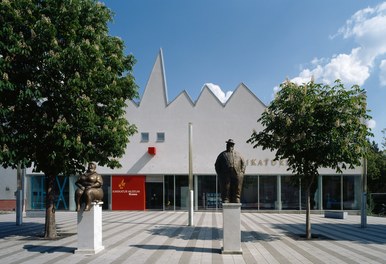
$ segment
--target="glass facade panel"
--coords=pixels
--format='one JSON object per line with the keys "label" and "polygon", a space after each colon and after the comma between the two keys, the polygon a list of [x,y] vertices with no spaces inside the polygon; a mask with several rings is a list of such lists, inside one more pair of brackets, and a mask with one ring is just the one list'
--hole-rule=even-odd
{"label": "glass facade panel", "polygon": [[186,210],[188,209],[189,195],[189,184],[188,180],[189,180],[187,175],[176,175],[175,178],[175,198],[176,196],[175,203],[175,209],[178,210]]}
{"label": "glass facade panel", "polygon": [[28,195],[29,197],[26,207],[28,208],[26,209],[37,210],[41,210],[45,209],[45,201],[46,197],[45,188],[45,177],[43,176],[33,176],[28,178],[30,187]]}
{"label": "glass facade panel", "polygon": [[56,177],[55,186],[55,208],[58,210],[68,210],[69,208],[69,180],[68,176],[58,176]]}
{"label": "glass facade panel", "polygon": [[[305,200],[305,186],[301,185],[301,189],[297,186],[292,184],[291,179],[292,176],[269,176],[245,175],[241,197],[242,209],[245,210],[304,210],[306,207]],[[315,180],[311,190],[311,210],[359,210],[361,205],[361,178],[359,175],[353,176],[340,176],[321,176]],[[163,196],[164,204],[157,204],[156,208],[148,205],[148,208],[170,210],[188,210],[188,204],[189,191],[188,182],[188,175],[165,175],[162,182],[158,182],[159,195]],[[195,197],[195,210],[211,210],[222,207],[220,189],[216,180],[217,175],[199,175],[194,177]],[[56,210],[74,210],[74,204],[75,176],[70,181],[69,177],[60,176],[55,179],[55,188],[56,192],[55,201]],[[27,177],[29,187],[26,194],[27,198],[26,209],[31,210],[45,210],[45,177],[41,175]],[[104,200],[103,209],[107,210],[111,208],[111,175],[104,175],[103,180]],[[147,183],[146,188],[150,190],[152,186]],[[277,201],[277,199],[281,199],[281,207]]]}
{"label": "glass facade panel", "polygon": [[164,191],[165,199],[164,197],[165,205],[165,210],[173,210],[175,209],[174,206],[175,205],[174,200],[175,196],[174,195],[174,175],[170,176],[171,175],[165,175],[164,178]]}
{"label": "glass facade panel", "polygon": [[[30,188],[27,193],[28,197],[27,201],[26,208],[30,210],[44,210],[46,203],[46,189],[45,176],[34,176],[28,177],[28,180]],[[69,191],[69,176],[57,176],[55,180],[55,195],[54,202],[56,210],[69,210],[69,200],[70,196]]]}
{"label": "glass facade panel", "polygon": [[162,210],[163,208],[163,196],[162,198],[163,192],[163,183],[161,182],[146,182],[145,186],[146,192],[146,209],[157,210]]}
{"label": "glass facade panel", "polygon": [[344,176],[343,179],[343,209],[346,210],[359,210],[360,208],[361,194],[361,179],[360,177],[350,176]]}
{"label": "glass facade panel", "polygon": [[299,198],[299,185],[293,185],[295,184],[291,182],[291,176],[281,176],[281,191],[282,209],[285,210],[299,210],[300,203]]}
{"label": "glass facade panel", "polygon": [[277,199],[277,177],[275,176],[260,176],[259,179],[259,194],[260,198],[259,203],[259,209],[275,209],[275,203]]}
{"label": "glass facade panel", "polygon": [[259,199],[258,184],[259,180],[259,176],[246,176],[248,175],[244,176],[243,189],[241,194],[241,198],[242,208],[245,209],[258,209]]}
{"label": "glass facade panel", "polygon": [[[110,191],[111,189],[111,176],[109,175],[105,176],[102,176],[103,180],[103,184],[102,188],[104,193],[103,199],[103,203],[102,208],[103,210],[107,210],[111,208],[111,204],[110,197],[111,197],[109,189]],[[69,199],[73,199],[75,198],[71,198]]]}
{"label": "glass facade panel", "polygon": [[[320,209],[318,194],[319,192],[318,184],[318,180],[319,179],[315,178],[313,183],[310,189],[310,209],[312,210],[316,210]],[[303,185],[305,184],[301,184],[301,210],[306,210],[306,197],[307,193],[306,192],[306,187],[308,187]]]}
{"label": "glass facade panel", "polygon": [[330,210],[340,210],[342,209],[341,198],[341,176],[323,176],[323,209]]}
{"label": "glass facade panel", "polygon": [[211,176],[207,175],[209,176],[198,176],[197,179],[197,193],[198,191],[197,200],[198,210],[202,210],[219,208],[221,205],[221,198],[220,193],[216,193],[216,176]]}

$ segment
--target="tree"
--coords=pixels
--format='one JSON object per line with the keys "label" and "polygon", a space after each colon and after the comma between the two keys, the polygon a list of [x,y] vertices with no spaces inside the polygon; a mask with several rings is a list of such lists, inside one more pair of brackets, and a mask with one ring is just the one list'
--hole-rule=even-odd
{"label": "tree", "polygon": [[324,167],[330,167],[341,173],[343,169],[361,166],[362,159],[366,154],[368,143],[366,137],[371,135],[363,121],[370,118],[366,109],[366,96],[363,90],[356,85],[346,90],[341,82],[337,80],[332,87],[323,84],[319,84],[312,81],[306,84],[300,85],[287,81],[280,85],[281,90],[277,93],[275,98],[258,120],[265,128],[259,132],[254,131],[247,142],[253,144],[254,148],[260,146],[264,149],[276,151],[275,160],[287,159],[288,169],[294,174],[293,183],[300,183],[305,187],[307,200],[306,205],[306,238],[311,239],[310,206],[310,188],[319,174],[318,169]]}
{"label": "tree", "polygon": [[[367,158],[367,186],[369,195],[368,198],[370,213],[379,213],[382,208],[382,204],[386,203],[384,199],[386,197],[382,194],[386,193],[386,155],[385,151],[380,150],[375,142],[370,145],[369,152]],[[381,195],[377,194],[381,193]]]}
{"label": "tree", "polygon": [[108,35],[107,23],[112,20],[112,12],[102,4],[94,0],[5,0],[0,3],[0,162],[4,167],[11,166],[33,167],[34,171],[42,171],[46,176],[46,211],[45,238],[53,238],[57,236],[55,223],[54,190],[55,177],[60,174],[77,174],[82,172],[87,162],[94,161],[100,165],[112,168],[120,166],[118,159],[123,155],[130,136],[136,132],[136,127],[125,119],[125,111],[126,101],[137,97],[137,89],[132,72],[135,61],[133,55],[124,55],[124,42],[118,38]]}
{"label": "tree", "polygon": [[[372,142],[369,151],[367,158],[367,186],[369,195],[368,198],[370,213],[378,214],[382,209],[382,204],[386,203],[384,194],[386,193],[386,154],[385,150],[381,150],[375,142]],[[381,133],[385,133],[386,131],[384,128]],[[382,144],[386,144],[383,141]]]}
{"label": "tree", "polygon": [[368,193],[386,193],[386,156],[383,151],[380,150],[375,142],[370,145],[369,152],[367,158],[367,175]]}

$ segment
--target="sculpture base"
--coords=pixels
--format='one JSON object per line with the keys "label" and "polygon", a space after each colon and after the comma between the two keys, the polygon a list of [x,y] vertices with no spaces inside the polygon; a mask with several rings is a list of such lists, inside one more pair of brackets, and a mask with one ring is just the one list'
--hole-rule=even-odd
{"label": "sculpture base", "polygon": [[222,203],[223,211],[223,243],[222,254],[242,254],[241,243],[241,222],[240,218],[241,210],[241,203]]}
{"label": "sculpture base", "polygon": [[78,247],[74,253],[78,254],[82,254],[91,255],[96,254],[105,248],[102,244],[102,206],[103,202],[98,202],[100,203],[93,202],[90,211],[84,211],[84,203],[81,208],[77,214],[77,220],[78,242]]}

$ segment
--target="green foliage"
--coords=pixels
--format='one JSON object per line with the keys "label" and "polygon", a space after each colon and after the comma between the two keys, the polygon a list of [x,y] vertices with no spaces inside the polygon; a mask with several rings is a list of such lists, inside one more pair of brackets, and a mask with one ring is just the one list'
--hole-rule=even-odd
{"label": "green foliage", "polygon": [[367,158],[367,181],[368,193],[386,193],[386,152],[379,150],[378,146],[373,142],[369,148],[369,152]]}
{"label": "green foliage", "polygon": [[318,168],[330,167],[340,172],[344,169],[360,165],[368,146],[367,136],[371,135],[366,126],[364,121],[370,118],[366,109],[366,95],[360,87],[356,85],[347,90],[338,79],[331,88],[329,85],[317,84],[312,81],[306,84],[300,85],[287,81],[283,83],[275,98],[258,121],[265,127],[261,132],[253,132],[248,142],[253,144],[255,148],[259,146],[276,152],[276,159],[287,159],[290,170],[304,182],[318,175]]}
{"label": "green foliage", "polygon": [[375,207],[374,200],[369,194],[367,197],[367,203],[366,212],[367,210],[366,214],[367,216],[371,216],[375,215],[373,213]]}
{"label": "green foliage", "polygon": [[0,2],[0,161],[4,166],[15,166],[20,163],[24,166],[34,166],[35,170],[51,174],[68,173],[78,173],[84,170],[84,166],[89,160],[113,168],[120,165],[117,159],[123,155],[130,136],[136,132],[136,128],[125,119],[125,101],[137,97],[137,88],[132,73],[135,60],[132,55],[124,55],[124,44],[120,38],[109,36],[107,24],[112,18],[112,12],[102,4],[94,0],[6,0]]}

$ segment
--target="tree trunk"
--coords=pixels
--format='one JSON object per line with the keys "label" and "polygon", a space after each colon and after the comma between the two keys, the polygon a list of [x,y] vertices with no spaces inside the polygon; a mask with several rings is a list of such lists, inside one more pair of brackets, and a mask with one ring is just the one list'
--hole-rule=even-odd
{"label": "tree trunk", "polygon": [[55,206],[54,202],[55,196],[55,180],[56,174],[51,173],[47,173],[45,174],[46,186],[46,205],[45,226],[45,233],[44,237],[47,239],[55,239],[57,236],[56,226],[55,213]]}
{"label": "tree trunk", "polygon": [[309,182],[307,186],[306,193],[306,239],[311,239],[312,235],[311,230],[311,222],[310,218],[311,202],[311,191],[312,185],[315,179],[315,175],[312,175]]}
{"label": "tree trunk", "polygon": [[311,229],[310,212],[310,194],[311,184],[310,184],[307,189],[306,194],[306,239],[311,239]]}

